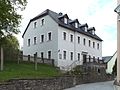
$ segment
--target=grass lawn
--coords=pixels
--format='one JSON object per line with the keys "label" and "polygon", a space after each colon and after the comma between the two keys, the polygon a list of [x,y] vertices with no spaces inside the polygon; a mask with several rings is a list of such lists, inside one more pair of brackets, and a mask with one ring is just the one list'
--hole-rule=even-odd
{"label": "grass lawn", "polygon": [[49,65],[42,64],[38,64],[38,69],[36,72],[34,68],[34,63],[22,62],[19,64],[18,65],[16,60],[16,62],[11,61],[13,62],[8,61],[4,63],[4,71],[0,71],[0,82],[2,82],[10,79],[17,78],[22,78],[20,79],[29,78],[35,78],[48,77],[57,76],[61,74],[60,71],[59,71],[55,68]]}

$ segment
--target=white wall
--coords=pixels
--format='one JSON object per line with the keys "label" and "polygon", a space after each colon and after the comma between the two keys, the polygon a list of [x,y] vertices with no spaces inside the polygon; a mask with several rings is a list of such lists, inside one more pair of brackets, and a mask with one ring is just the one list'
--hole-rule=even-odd
{"label": "white wall", "polygon": [[[47,15],[48,16],[45,16],[42,18],[36,20],[30,23],[30,24],[24,36],[23,45],[23,54],[26,55],[32,55],[32,57],[34,53],[37,52],[39,57],[40,57],[40,53],[43,52],[44,52],[44,57],[47,58],[47,53],[49,50],[52,51],[52,59],[53,57],[56,61],[57,59],[57,50],[58,52],[57,47],[58,46],[57,39],[58,41],[57,36],[58,38],[57,29],[58,25],[51,17]],[[47,34],[48,32],[52,32],[52,41],[47,41]],[[41,35],[44,34],[45,36],[45,40],[42,44],[40,41],[40,35]],[[34,46],[33,41],[34,37],[37,37],[37,44],[35,45]],[[37,22],[37,28],[34,29],[33,26],[34,22]],[[45,23],[42,27],[41,24],[41,20],[44,19],[45,21]],[[28,39],[32,40],[31,41],[30,43],[32,44],[29,46],[27,46]],[[57,62],[54,63],[57,65]]]}
{"label": "white wall", "polygon": [[[58,44],[59,54],[62,54],[62,60],[61,58],[60,60],[58,56],[58,64],[60,66],[68,66],[72,63],[77,60],[78,56],[77,58],[77,53],[80,53],[81,57],[80,55],[80,61],[78,61],[78,64],[82,65],[81,64],[83,63],[82,58],[82,52],[85,51],[83,52],[88,52],[87,56],[88,55],[91,55],[92,59],[94,55],[96,59],[97,58],[99,57],[99,59],[102,59],[102,42],[99,41],[95,39],[89,37],[85,35],[81,34],[77,32],[74,32],[65,28],[61,27],[59,27],[58,30],[58,42],[59,40]],[[71,51],[75,52],[74,55],[74,60],[71,61],[70,58],[70,53]],[[63,58],[63,51],[66,50],[67,52],[67,58],[65,61]],[[75,36],[74,41],[72,42],[70,42],[70,34],[76,35]],[[63,32],[65,31],[67,35],[67,40],[63,40]],[[87,39],[86,40],[86,44],[84,47],[83,42],[83,38]],[[80,44],[78,44],[78,36],[80,36]],[[98,51],[97,47],[97,43],[99,43],[100,48],[99,49]],[[90,39],[91,41],[91,47],[88,46],[89,42]],[[93,40],[95,43],[95,48],[93,48]]]}

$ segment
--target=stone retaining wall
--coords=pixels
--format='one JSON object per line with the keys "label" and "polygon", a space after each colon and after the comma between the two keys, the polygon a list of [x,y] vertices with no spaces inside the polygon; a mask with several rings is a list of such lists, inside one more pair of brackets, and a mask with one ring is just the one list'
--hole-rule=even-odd
{"label": "stone retaining wall", "polygon": [[7,82],[5,83],[7,84],[1,84],[0,86],[0,90],[63,90],[63,89],[72,87],[76,85],[85,83],[100,82],[110,80],[112,80],[108,77],[101,77],[101,76],[96,78],[94,77],[90,77],[89,75],[86,75],[82,76],[65,76],[57,77],[37,79],[13,79]]}

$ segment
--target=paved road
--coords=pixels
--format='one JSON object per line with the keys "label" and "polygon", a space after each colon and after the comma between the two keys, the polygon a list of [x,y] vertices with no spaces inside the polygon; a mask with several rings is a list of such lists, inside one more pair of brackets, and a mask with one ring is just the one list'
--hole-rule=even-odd
{"label": "paved road", "polygon": [[97,83],[85,84],[79,85],[72,88],[66,89],[64,90],[120,90],[120,86],[113,85],[113,81],[108,81],[110,82],[103,82]]}

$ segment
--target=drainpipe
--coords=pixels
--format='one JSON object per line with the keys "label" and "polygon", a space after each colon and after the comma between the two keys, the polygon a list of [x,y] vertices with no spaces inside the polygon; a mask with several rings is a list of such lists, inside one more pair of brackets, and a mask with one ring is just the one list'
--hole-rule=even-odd
{"label": "drainpipe", "polygon": [[74,32],[74,60],[76,60],[76,43],[75,34],[75,30]]}

